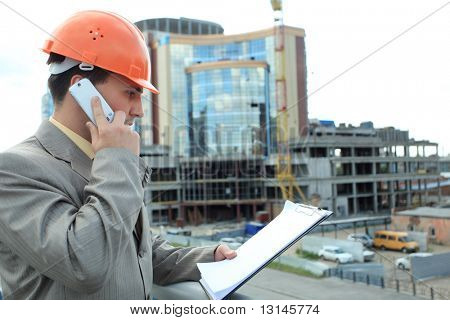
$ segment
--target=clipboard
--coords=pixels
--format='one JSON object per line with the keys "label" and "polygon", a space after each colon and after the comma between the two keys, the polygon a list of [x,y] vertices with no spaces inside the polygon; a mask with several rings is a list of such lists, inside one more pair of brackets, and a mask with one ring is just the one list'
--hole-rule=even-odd
{"label": "clipboard", "polygon": [[[255,275],[283,253],[303,237],[310,232],[321,223],[332,215],[334,212],[303,204],[295,204],[287,200],[284,208],[280,215],[281,216],[288,206],[297,213],[301,213],[307,217],[311,217],[309,220],[313,222],[308,221],[308,225],[302,230],[298,230],[298,234],[284,245],[271,253],[271,257],[268,259],[252,272],[238,283],[223,290],[233,289],[220,299],[227,299]],[[213,300],[216,299],[209,293],[214,291],[209,286],[202,276],[200,283],[208,297]],[[263,229],[260,232],[269,226],[272,222]],[[200,273],[202,271],[200,267],[201,264],[199,264]]]}

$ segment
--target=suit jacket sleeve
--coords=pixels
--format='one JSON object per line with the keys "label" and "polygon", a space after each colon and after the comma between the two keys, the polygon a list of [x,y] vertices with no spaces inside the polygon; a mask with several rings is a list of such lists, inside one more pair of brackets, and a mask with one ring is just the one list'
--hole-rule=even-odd
{"label": "suit jacket sleeve", "polygon": [[192,281],[199,281],[201,276],[196,264],[198,262],[214,262],[214,252],[217,246],[192,248],[176,248],[168,244],[169,243],[158,236],[153,237],[153,258],[153,281],[159,285],[166,285],[172,283],[191,280]]}
{"label": "suit jacket sleeve", "polygon": [[132,238],[132,233],[143,201],[143,189],[139,174],[139,158],[127,150],[110,148],[98,152],[93,163],[90,181],[84,190],[84,206],[78,207],[74,204],[63,188],[64,184],[52,170],[51,165],[44,164],[19,152],[0,154],[0,241],[4,242],[12,251],[44,275],[80,292],[92,293],[99,290],[109,278],[112,269]]}

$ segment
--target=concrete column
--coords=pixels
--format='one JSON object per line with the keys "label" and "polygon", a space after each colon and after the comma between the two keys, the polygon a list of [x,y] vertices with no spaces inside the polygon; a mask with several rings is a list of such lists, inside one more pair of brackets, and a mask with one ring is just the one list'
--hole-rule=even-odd
{"label": "concrete column", "polygon": [[389,185],[390,201],[390,209],[396,208],[395,207],[395,195],[393,185],[393,181],[389,181]]}
{"label": "concrete column", "polygon": [[375,214],[378,213],[378,205],[377,188],[377,182],[373,182],[373,194],[374,194],[373,198],[373,202],[374,212]]}
{"label": "concrete column", "polygon": [[412,182],[411,180],[407,180],[406,182],[407,192],[407,205],[409,208],[412,204],[412,194],[411,196],[412,190]]}
{"label": "concrete column", "polygon": [[165,19],[166,23],[166,30],[165,30],[168,34],[170,31],[170,25],[169,18],[167,18]]}
{"label": "concrete column", "polygon": [[[332,186],[332,211],[336,213],[337,215],[337,199],[336,201],[337,193],[337,187],[335,183],[333,183]],[[339,215],[341,215],[340,212]]]}
{"label": "concrete column", "polygon": [[191,35],[192,35],[192,21],[189,21],[188,24],[188,34]]}
{"label": "concrete column", "polygon": [[427,183],[427,179],[424,179],[424,183],[425,195],[425,203],[428,203],[428,190]]}
{"label": "concrete column", "polygon": [[440,184],[440,180],[438,179],[437,183],[438,193],[438,202],[441,203],[442,201],[442,193]]}
{"label": "concrete column", "polygon": [[356,191],[356,183],[353,182],[352,184],[353,198],[353,206],[354,210],[353,213],[356,214],[357,214],[358,210],[357,206]]}
{"label": "concrete column", "polygon": [[422,186],[421,181],[422,180],[418,179],[418,186],[419,202],[421,207],[423,203],[422,202]]}

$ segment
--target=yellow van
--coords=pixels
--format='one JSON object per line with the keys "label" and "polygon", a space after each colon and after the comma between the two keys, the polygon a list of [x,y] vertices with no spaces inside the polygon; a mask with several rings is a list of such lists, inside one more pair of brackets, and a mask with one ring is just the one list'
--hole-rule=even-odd
{"label": "yellow van", "polygon": [[373,246],[382,250],[386,249],[399,250],[405,253],[408,252],[415,252],[419,250],[419,246],[417,242],[408,239],[408,233],[406,232],[391,231],[385,230],[380,230],[375,232],[373,242]]}

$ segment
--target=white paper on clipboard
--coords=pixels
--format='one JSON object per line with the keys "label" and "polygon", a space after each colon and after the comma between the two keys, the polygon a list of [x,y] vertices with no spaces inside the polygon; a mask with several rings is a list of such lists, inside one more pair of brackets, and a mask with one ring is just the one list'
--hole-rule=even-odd
{"label": "white paper on clipboard", "polygon": [[323,210],[313,207],[286,201],[282,212],[266,226],[236,250],[237,252],[237,257],[231,260],[209,263],[199,263],[197,264],[202,276],[201,284],[205,289],[210,297],[214,299],[221,299],[260,269],[264,265],[305,234],[313,227],[331,215],[331,211]]}

